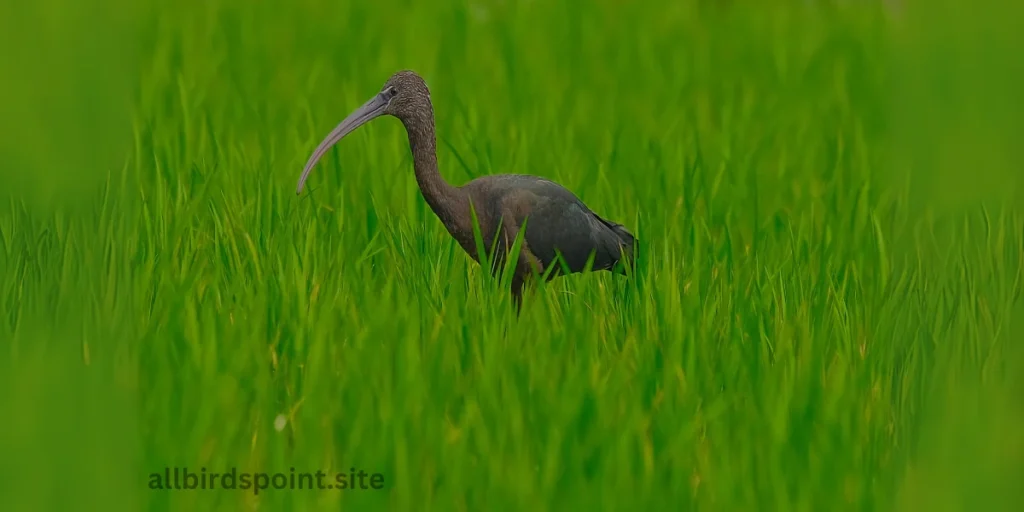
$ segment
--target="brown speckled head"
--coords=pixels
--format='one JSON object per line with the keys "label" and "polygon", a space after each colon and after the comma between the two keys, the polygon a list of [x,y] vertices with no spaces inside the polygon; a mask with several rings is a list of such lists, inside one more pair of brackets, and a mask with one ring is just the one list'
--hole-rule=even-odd
{"label": "brown speckled head", "polygon": [[422,130],[426,126],[432,125],[433,115],[429,91],[423,79],[413,71],[405,70],[396,73],[389,78],[379,93],[346,117],[318,146],[310,157],[300,177],[296,192],[300,194],[312,169],[328,150],[345,136],[360,126],[382,115],[390,115],[401,120],[410,132]]}
{"label": "brown speckled head", "polygon": [[405,70],[396,73],[390,77],[382,88],[380,94],[389,101],[383,114],[391,115],[404,121],[414,121],[413,117],[425,111],[432,111],[429,90],[424,80],[413,71]]}

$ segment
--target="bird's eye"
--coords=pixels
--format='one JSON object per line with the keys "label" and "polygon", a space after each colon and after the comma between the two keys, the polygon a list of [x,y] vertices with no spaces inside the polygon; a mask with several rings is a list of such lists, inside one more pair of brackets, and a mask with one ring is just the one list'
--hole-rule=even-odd
{"label": "bird's eye", "polygon": [[397,95],[397,91],[398,92],[396,88],[392,86],[385,91],[385,96],[389,99],[393,98]]}

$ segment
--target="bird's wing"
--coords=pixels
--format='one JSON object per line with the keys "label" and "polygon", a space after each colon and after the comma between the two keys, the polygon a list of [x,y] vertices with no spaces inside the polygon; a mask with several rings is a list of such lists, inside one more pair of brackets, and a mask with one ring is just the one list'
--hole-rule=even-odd
{"label": "bird's wing", "polygon": [[582,271],[592,253],[594,257],[592,269],[596,270],[611,269],[621,257],[622,246],[632,247],[632,236],[620,225],[605,220],[593,212],[570,191],[553,182],[537,178],[533,180],[524,179],[505,194],[502,211],[513,213],[516,228],[526,222],[525,240],[531,253],[547,268],[560,254],[571,272]]}

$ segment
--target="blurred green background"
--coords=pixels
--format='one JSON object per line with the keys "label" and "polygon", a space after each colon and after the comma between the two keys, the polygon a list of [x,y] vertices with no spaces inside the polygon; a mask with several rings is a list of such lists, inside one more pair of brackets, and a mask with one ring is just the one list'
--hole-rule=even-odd
{"label": "blurred green background", "polygon": [[[44,1],[8,6],[0,20],[0,406],[0,501],[18,510],[337,510],[626,509],[663,506],[707,510],[1010,510],[1024,498],[1024,352],[1024,220],[1020,139],[1024,118],[1019,2],[732,2],[342,1],[149,3]],[[418,195],[400,124],[379,120],[349,137],[316,168],[303,196],[293,193],[301,166],[323,134],[403,67],[418,70],[430,85],[438,124],[440,170],[454,184],[489,173],[524,172],[557,179],[602,214],[636,231],[648,256],[636,281],[594,275],[569,277],[540,290],[516,321],[506,298],[456,247]],[[169,466],[246,471],[346,471],[350,466],[386,475],[385,491],[153,491],[148,476]]]}

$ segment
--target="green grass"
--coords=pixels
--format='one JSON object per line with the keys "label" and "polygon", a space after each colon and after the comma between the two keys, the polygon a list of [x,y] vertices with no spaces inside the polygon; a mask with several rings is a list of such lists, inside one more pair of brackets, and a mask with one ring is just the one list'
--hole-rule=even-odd
{"label": "green grass", "polygon": [[[617,2],[208,1],[141,6],[109,0],[86,12],[53,2],[20,7],[7,19],[4,158],[0,184],[0,496],[19,510],[636,510],[1009,510],[1024,497],[1024,363],[1024,228],[1018,146],[1024,115],[1015,91],[1021,77],[1010,8],[955,12],[909,6],[895,19],[874,6],[811,8],[808,3]],[[302,165],[320,138],[402,67],[426,76],[437,114],[441,171],[454,184],[491,173],[522,172],[553,178],[641,238],[644,258],[634,281],[604,273],[563,278],[531,295],[517,321],[508,296],[457,248],[418,194],[403,130],[395,119],[377,120],[346,139],[315,170],[303,196],[293,193]],[[351,467],[385,475],[383,491],[274,490],[150,491],[149,475],[170,466],[198,471],[347,472]]]}

